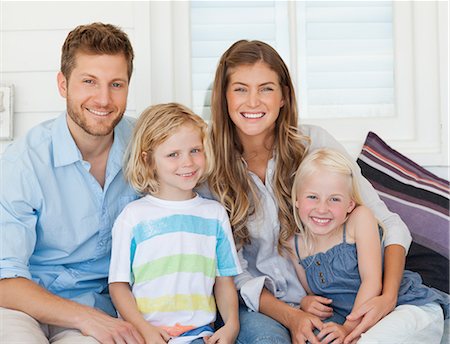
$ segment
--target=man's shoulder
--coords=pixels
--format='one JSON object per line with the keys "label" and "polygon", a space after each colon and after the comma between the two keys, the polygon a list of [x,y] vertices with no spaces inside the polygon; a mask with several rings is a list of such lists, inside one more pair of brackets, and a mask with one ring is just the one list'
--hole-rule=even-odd
{"label": "man's shoulder", "polygon": [[31,153],[34,155],[41,156],[49,153],[52,142],[52,137],[51,133],[53,124],[56,119],[52,119],[41,123],[30,129],[27,133],[10,144],[5,150],[1,157],[4,161],[15,161],[27,157]]}

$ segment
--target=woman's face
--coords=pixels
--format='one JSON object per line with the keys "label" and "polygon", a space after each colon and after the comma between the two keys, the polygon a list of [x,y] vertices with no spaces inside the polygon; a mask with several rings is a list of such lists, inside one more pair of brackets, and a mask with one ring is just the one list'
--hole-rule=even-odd
{"label": "woman's face", "polygon": [[230,69],[229,80],[226,95],[229,116],[235,125],[238,133],[241,139],[259,136],[265,138],[274,134],[275,122],[279,115],[280,109],[284,104],[282,89],[277,73],[270,69],[266,63],[262,62],[258,62],[252,65],[241,65],[234,68]]}

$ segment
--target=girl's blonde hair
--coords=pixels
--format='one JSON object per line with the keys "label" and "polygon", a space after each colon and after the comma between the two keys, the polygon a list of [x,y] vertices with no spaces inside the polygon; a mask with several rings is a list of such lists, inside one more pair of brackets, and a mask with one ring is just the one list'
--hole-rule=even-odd
{"label": "girl's blonde hair", "polygon": [[159,184],[154,163],[154,151],[158,146],[164,142],[178,129],[184,125],[191,125],[199,130],[201,137],[206,161],[206,165],[204,173],[199,182],[204,181],[214,168],[214,162],[213,153],[207,131],[207,125],[202,118],[183,105],[176,103],[169,103],[151,106],[145,109],[140,116],[137,122],[125,156],[125,166],[124,175],[126,179],[139,194],[157,193],[159,189]]}
{"label": "girl's blonde hair", "polygon": [[294,206],[294,214],[295,222],[308,250],[311,251],[313,242],[312,237],[308,230],[304,227],[298,214],[298,211],[295,206],[297,199],[297,194],[303,181],[314,174],[320,169],[330,172],[337,173],[347,177],[349,182],[349,189],[350,197],[355,203],[355,207],[358,206],[363,205],[363,203],[354,162],[338,151],[328,148],[321,148],[311,152],[304,158],[295,175],[294,182],[292,188],[292,203]]}
{"label": "girl's blonde hair", "polygon": [[282,91],[284,104],[276,121],[274,132],[274,141],[273,148],[276,165],[273,181],[273,188],[278,208],[278,216],[280,227],[278,242],[278,249],[280,253],[289,246],[288,240],[295,231],[295,225],[292,210],[291,197],[290,193],[294,174],[305,152],[309,139],[298,131],[298,120],[297,105],[293,86],[287,66],[274,48],[264,42],[241,40],[234,43],[222,56],[216,71],[211,98],[211,136],[212,144],[216,158],[220,163],[220,168],[216,168],[209,179],[209,185],[213,193],[228,211],[235,239],[238,246],[250,243],[250,235],[246,224],[248,218],[255,210],[255,198],[257,194],[257,189],[249,175],[243,156],[243,146],[237,133],[236,128],[229,115],[226,94],[230,76],[234,68],[244,65],[253,65],[260,62],[264,63],[277,74]]}

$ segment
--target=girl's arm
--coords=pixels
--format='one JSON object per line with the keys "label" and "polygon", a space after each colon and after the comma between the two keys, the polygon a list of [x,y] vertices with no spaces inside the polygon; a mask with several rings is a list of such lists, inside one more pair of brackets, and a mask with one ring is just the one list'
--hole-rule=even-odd
{"label": "girl's arm", "polygon": [[[380,295],[382,288],[382,268],[381,245],[377,221],[370,210],[363,206],[358,206],[351,214],[348,222],[349,230],[354,229],[354,237],[356,244],[358,255],[358,267],[361,280],[361,284],[354,303],[353,309],[357,308],[374,297]],[[347,320],[343,325],[349,329],[353,329],[359,324],[360,320]]]}
{"label": "girl's arm", "polygon": [[298,260],[299,260],[295,253],[295,240],[298,240],[298,245],[300,251],[304,250],[304,245],[302,245],[302,241],[301,237],[295,236],[290,240],[290,244],[292,251],[289,255],[289,257],[295,269],[298,278],[303,287],[308,294],[301,299],[300,304],[300,308],[305,311],[310,313],[318,317],[322,320],[325,320],[333,315],[333,309],[327,305],[331,304],[333,300],[319,296],[313,294],[309,287],[306,276],[306,273],[303,267]]}
{"label": "girl's arm", "polygon": [[[353,237],[355,241],[357,250],[358,269],[361,279],[361,284],[358,290],[353,307],[356,308],[380,294],[382,287],[382,268],[381,245],[378,230],[378,224],[370,209],[363,206],[359,206],[350,213],[347,223],[347,238]],[[351,320],[347,319],[342,326],[334,323],[327,323],[317,337],[326,343],[336,339],[344,341],[350,332],[359,325],[362,319],[357,319]]]}
{"label": "girl's arm", "polygon": [[218,309],[224,322],[224,326],[214,333],[206,342],[207,344],[220,343],[227,343],[231,344],[235,342],[240,329],[238,311],[238,300],[236,288],[232,277],[224,276],[222,277],[216,277],[214,288],[214,293]]}
{"label": "girl's arm", "polygon": [[162,344],[167,343],[170,338],[169,334],[164,330],[158,327],[152,325],[147,322],[139,311],[133,295],[127,282],[116,282],[109,284],[109,289],[112,300],[116,309],[122,318],[134,325],[143,337],[146,343]]}
{"label": "girl's arm", "polygon": [[405,248],[399,245],[390,245],[384,249],[384,271],[382,295],[373,298],[358,308],[354,307],[352,312],[346,319],[353,320],[362,319],[360,323],[345,339],[345,344],[351,343],[363,333],[369,329],[381,319],[392,311],[395,307],[397,302],[398,292],[403,274],[405,262]]}

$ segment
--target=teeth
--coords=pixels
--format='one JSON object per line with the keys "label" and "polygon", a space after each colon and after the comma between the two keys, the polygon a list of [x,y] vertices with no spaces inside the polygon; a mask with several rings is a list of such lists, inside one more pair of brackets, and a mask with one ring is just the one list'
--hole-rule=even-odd
{"label": "teeth", "polygon": [[312,219],[316,222],[322,224],[328,223],[330,221],[329,219],[325,219],[317,218],[313,217]]}
{"label": "teeth", "polygon": [[240,114],[246,118],[253,119],[262,118],[264,115],[264,113],[260,112],[262,113],[242,113]]}
{"label": "teeth", "polygon": [[189,177],[194,175],[194,172],[190,172],[192,173],[178,174],[178,175],[182,177]]}
{"label": "teeth", "polygon": [[105,116],[109,114],[111,112],[107,111],[97,111],[92,109],[88,109],[88,111],[96,115],[101,116]]}

